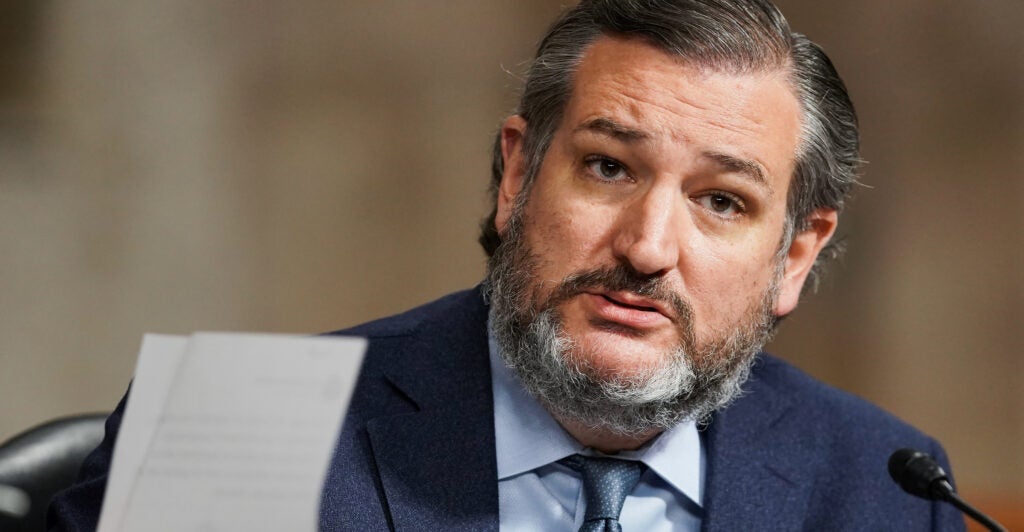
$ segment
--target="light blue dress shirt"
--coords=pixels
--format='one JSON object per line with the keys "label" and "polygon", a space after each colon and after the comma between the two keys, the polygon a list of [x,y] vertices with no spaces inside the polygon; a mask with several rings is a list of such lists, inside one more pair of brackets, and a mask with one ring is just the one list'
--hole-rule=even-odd
{"label": "light blue dress shirt", "polygon": [[[579,474],[556,461],[574,454],[601,455],[596,451],[582,446],[560,426],[541,404],[526,392],[518,378],[502,361],[492,336],[490,343],[490,359],[494,399],[496,449],[499,489],[500,530],[505,531],[576,531],[582,523],[585,512],[585,499]],[[620,519],[624,531],[699,531],[703,514],[701,505],[705,470],[705,456],[695,423],[689,422],[674,427],[638,450],[620,452],[614,457],[641,461],[648,467],[637,486],[625,501]]]}

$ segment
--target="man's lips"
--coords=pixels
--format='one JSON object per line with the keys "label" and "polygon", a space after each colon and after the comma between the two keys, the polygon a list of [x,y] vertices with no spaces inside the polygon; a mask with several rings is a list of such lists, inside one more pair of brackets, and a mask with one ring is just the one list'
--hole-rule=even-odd
{"label": "man's lips", "polygon": [[640,296],[632,292],[620,291],[613,292],[587,292],[587,298],[597,316],[605,320],[632,327],[646,328],[664,324],[666,320],[672,322],[676,319],[675,313],[671,306],[662,301]]}

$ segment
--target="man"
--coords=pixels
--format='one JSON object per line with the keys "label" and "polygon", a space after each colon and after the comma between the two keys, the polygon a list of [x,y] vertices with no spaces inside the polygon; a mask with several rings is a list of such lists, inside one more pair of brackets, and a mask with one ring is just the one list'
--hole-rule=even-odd
{"label": "man", "polygon": [[[962,530],[963,523],[953,510],[904,495],[886,476],[885,459],[898,447],[918,447],[945,460],[939,444],[870,405],[817,382],[760,349],[818,272],[858,163],[856,119],[842,82],[819,47],[791,31],[782,15],[765,0],[589,0],[570,10],[548,31],[530,71],[518,113],[504,121],[496,142],[493,176],[494,209],[480,239],[490,257],[485,284],[406,313],[341,332],[370,338],[370,346],[327,480],[321,510],[322,529],[485,530],[645,530]],[[51,516],[60,529],[94,528],[122,405],[108,423],[108,438],[84,466],[85,481],[56,499]]]}

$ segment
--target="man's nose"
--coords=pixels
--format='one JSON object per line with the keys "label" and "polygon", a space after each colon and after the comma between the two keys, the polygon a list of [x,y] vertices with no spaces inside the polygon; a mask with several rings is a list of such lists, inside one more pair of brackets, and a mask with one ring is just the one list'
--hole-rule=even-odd
{"label": "man's nose", "polygon": [[678,265],[680,250],[680,236],[681,196],[678,188],[667,187],[653,187],[624,207],[623,211],[619,216],[613,247],[617,258],[625,261],[637,272],[644,275],[658,275],[666,273]]}

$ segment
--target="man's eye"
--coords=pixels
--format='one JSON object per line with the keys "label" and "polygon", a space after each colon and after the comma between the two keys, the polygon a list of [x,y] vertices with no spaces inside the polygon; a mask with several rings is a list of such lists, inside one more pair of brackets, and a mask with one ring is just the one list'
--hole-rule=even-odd
{"label": "man's eye", "polygon": [[619,162],[606,157],[595,157],[586,161],[588,167],[593,174],[602,180],[613,181],[617,181],[622,180],[628,177],[627,169]]}
{"label": "man's eye", "polygon": [[724,217],[733,217],[745,212],[745,207],[743,201],[738,197],[732,194],[723,192],[714,192],[702,196],[698,198],[698,203],[715,213]]}

